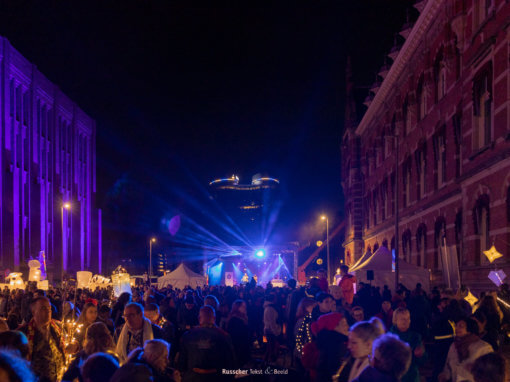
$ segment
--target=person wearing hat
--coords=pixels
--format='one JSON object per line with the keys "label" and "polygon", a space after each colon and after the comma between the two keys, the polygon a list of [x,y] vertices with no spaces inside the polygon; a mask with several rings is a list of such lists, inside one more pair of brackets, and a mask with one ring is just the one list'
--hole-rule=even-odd
{"label": "person wearing hat", "polygon": [[319,317],[317,321],[312,323],[311,328],[312,332],[317,339],[317,347],[319,355],[317,371],[318,369],[317,377],[318,381],[329,381],[339,368],[347,352],[347,347],[349,328],[346,318],[340,313],[336,312],[332,312]]}

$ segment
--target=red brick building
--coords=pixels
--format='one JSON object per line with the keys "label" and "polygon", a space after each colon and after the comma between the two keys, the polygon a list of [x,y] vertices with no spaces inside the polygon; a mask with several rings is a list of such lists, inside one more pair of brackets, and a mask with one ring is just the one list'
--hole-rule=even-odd
{"label": "red brick building", "polygon": [[[448,246],[455,245],[460,266],[462,283],[474,289],[483,289],[494,286],[487,277],[490,270],[502,268],[510,277],[510,3],[504,0],[425,0],[414,5],[421,12],[414,26],[405,26],[401,33],[405,40],[402,46],[391,51],[392,66],[380,70],[381,82],[374,85],[365,103],[369,107],[359,124],[347,123],[342,149],[342,179],[344,188],[347,225],[344,245],[346,262],[351,264],[367,250],[373,251],[382,244],[392,249],[395,238],[395,186],[398,194],[399,228],[399,257],[410,263],[430,269],[432,285],[443,284],[441,259],[439,247],[444,237]],[[504,256],[491,265],[481,251],[494,245]],[[398,178],[394,176],[398,164]]]}

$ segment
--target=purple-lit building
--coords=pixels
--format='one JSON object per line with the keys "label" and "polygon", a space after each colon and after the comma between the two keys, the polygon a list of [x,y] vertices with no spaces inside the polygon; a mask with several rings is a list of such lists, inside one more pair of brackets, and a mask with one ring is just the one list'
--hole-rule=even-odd
{"label": "purple-lit building", "polygon": [[72,275],[79,270],[88,270],[101,273],[101,211],[95,208],[96,176],[95,140],[96,134],[95,122],[53,84],[16,50],[11,45],[7,39],[0,38],[1,87],[0,104],[1,119],[0,196],[1,201],[0,222],[0,271],[13,270],[28,271],[27,262],[31,257],[36,258],[44,250],[49,280],[60,280],[62,270]]}

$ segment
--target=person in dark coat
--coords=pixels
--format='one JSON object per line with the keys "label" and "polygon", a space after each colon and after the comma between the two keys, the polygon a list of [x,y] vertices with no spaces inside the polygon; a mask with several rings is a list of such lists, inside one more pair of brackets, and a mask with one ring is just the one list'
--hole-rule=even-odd
{"label": "person in dark coat", "polygon": [[200,327],[195,327],[188,331],[182,336],[180,346],[180,351],[177,357],[177,368],[181,372],[182,382],[196,382],[216,380],[226,380],[230,376],[222,374],[222,369],[232,369],[234,366],[234,352],[231,339],[229,335],[215,325],[215,314],[213,309],[209,306],[204,306],[200,308],[199,319]]}
{"label": "person in dark coat", "polygon": [[317,381],[331,381],[332,376],[337,372],[347,351],[348,334],[349,328],[347,321],[343,315],[337,312],[333,312],[320,316],[318,320],[311,325],[312,331],[317,338],[316,344],[319,353],[319,357],[317,367]]}
{"label": "person in dark coat", "polygon": [[188,294],[185,298],[183,304],[179,307],[177,315],[178,329],[183,333],[188,330],[197,325],[198,325],[198,318],[199,309],[195,302],[193,296]]}
{"label": "person in dark coat", "polygon": [[249,361],[251,357],[251,349],[252,337],[248,325],[248,320],[246,304],[243,300],[236,300],[232,305],[232,309],[229,315],[227,325],[227,331],[230,335],[235,353],[236,359],[236,367],[241,367]]}

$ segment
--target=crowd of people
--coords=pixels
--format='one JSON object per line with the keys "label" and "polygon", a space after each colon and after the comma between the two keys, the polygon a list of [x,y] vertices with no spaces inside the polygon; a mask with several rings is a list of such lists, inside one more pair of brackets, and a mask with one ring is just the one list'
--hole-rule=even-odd
{"label": "crowd of people", "polygon": [[[339,285],[328,285],[322,270],[303,287],[291,279],[286,287],[260,286],[252,279],[248,284],[233,287],[207,286],[180,290],[169,286],[162,289],[146,286],[138,287],[115,298],[111,290],[64,289],[53,288],[43,291],[30,284],[26,290],[4,290],[0,296],[0,381],[81,381],[85,382],[132,381],[208,381],[242,379],[248,380],[286,378],[308,382],[423,381],[454,381],[501,382],[505,380],[505,359],[501,354],[506,345],[510,312],[504,302],[510,300],[510,291],[505,284],[496,292],[482,294],[474,307],[465,300],[466,292],[435,288],[428,293],[418,283],[412,291],[402,285],[393,293],[386,285],[383,289],[359,282],[343,268]],[[280,370],[282,375],[267,375],[266,370]]]}

